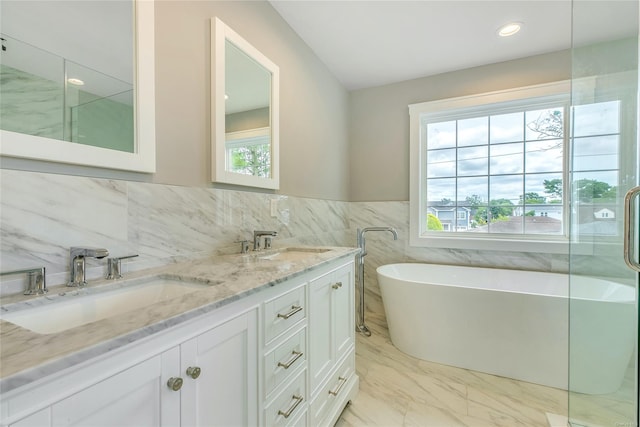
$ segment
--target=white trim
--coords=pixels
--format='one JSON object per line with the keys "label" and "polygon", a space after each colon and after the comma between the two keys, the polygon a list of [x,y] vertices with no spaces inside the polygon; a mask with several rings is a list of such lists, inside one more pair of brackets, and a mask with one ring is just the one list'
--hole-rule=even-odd
{"label": "white trim", "polygon": [[136,134],[135,152],[131,153],[24,134],[4,130],[0,130],[0,156],[15,157],[113,169],[152,173],[156,172],[155,111],[155,83],[154,0],[135,0],[135,52],[136,58],[134,94],[134,127]]}
{"label": "white trim", "polygon": [[[532,86],[449,99],[421,103],[409,105],[410,121],[410,222],[409,245],[417,247],[436,247],[458,249],[477,249],[531,252],[568,253],[569,241],[567,236],[507,235],[489,234],[485,236],[466,233],[455,235],[447,233],[432,233],[425,237],[421,235],[420,216],[421,195],[426,189],[421,167],[425,159],[425,153],[421,145],[421,114],[429,113],[445,117],[451,110],[466,109],[479,111],[493,104],[509,103],[505,107],[511,107],[525,100],[531,100],[530,106],[539,102],[548,103],[550,98],[557,97],[559,102],[568,103],[571,91],[570,80],[548,84]],[[569,232],[566,220],[564,224],[565,233]],[[565,161],[565,177],[567,170],[566,159]],[[565,159],[569,157],[566,151]]]}
{"label": "white trim", "polygon": [[269,136],[270,132],[270,127],[263,127],[259,128],[237,131],[225,133],[225,141],[227,144],[231,141],[241,139],[257,138],[258,137]]}
{"label": "white trim", "polygon": [[[211,20],[211,44],[212,48],[211,61],[212,78],[211,91],[212,120],[211,143],[211,181],[215,182],[271,189],[279,189],[279,67],[218,18],[214,16]],[[270,116],[271,140],[271,178],[265,178],[226,171],[225,116],[225,40],[228,40],[272,74]]]}

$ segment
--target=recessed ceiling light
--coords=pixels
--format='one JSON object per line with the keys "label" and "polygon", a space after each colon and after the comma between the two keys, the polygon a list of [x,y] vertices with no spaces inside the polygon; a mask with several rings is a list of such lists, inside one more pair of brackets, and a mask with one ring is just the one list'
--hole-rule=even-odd
{"label": "recessed ceiling light", "polygon": [[499,28],[498,31],[498,35],[502,37],[506,37],[511,36],[519,32],[522,27],[523,24],[519,22],[513,22],[506,24]]}
{"label": "recessed ceiling light", "polygon": [[70,78],[66,81],[69,83],[77,86],[81,86],[84,85],[84,81],[76,78]]}

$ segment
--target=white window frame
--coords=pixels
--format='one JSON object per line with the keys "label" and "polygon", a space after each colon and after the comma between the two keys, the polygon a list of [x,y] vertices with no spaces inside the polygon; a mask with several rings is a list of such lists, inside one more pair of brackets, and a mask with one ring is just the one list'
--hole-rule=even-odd
{"label": "white window frame", "polygon": [[[568,233],[569,213],[567,196],[563,201],[564,210],[563,229],[565,234],[560,236],[542,235],[514,235],[426,232],[421,225],[423,198],[426,198],[426,141],[421,141],[421,115],[445,113],[466,108],[470,112],[480,112],[494,108],[499,104],[507,103],[520,104],[526,109],[535,108],[536,104],[542,102],[546,104],[557,99],[558,103],[569,105],[571,89],[570,80],[548,84],[525,87],[507,90],[409,105],[410,119],[410,235],[409,242],[410,246],[461,249],[476,249],[527,252],[568,253],[569,244]],[[565,134],[563,175],[564,195],[568,194],[567,189],[569,173],[569,148],[567,126],[570,117],[565,116]]]}

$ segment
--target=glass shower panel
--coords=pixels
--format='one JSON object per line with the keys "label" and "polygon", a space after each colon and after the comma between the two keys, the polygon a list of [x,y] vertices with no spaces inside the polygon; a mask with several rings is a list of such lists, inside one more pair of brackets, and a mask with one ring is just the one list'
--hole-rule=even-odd
{"label": "glass shower panel", "polygon": [[56,139],[63,139],[63,129],[64,113],[63,109],[64,91],[64,66],[63,59],[48,52],[4,34],[0,34],[3,47],[0,56],[0,129],[32,135]]}
{"label": "glass shower panel", "polygon": [[[624,228],[624,196],[628,190],[638,185],[638,1],[612,2],[573,0],[571,148],[570,212],[569,353],[569,423],[575,427],[638,427],[638,274],[626,265],[623,258]],[[623,16],[626,20],[623,25],[606,16]]]}

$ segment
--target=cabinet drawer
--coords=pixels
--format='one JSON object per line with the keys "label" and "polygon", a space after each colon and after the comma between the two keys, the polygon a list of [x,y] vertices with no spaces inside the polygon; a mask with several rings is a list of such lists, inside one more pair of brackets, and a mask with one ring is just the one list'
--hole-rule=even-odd
{"label": "cabinet drawer", "polygon": [[306,286],[301,286],[286,293],[266,302],[264,308],[265,345],[269,343],[276,337],[306,317],[307,310],[305,304],[305,294]]}
{"label": "cabinet drawer", "polygon": [[265,356],[264,366],[265,384],[265,396],[269,396],[275,389],[289,378],[303,366],[306,364],[307,357],[306,350],[306,327],[305,327],[283,342]]}
{"label": "cabinet drawer", "polygon": [[284,426],[295,425],[299,420],[298,416],[305,411],[307,406],[306,387],[306,370],[302,370],[294,380],[288,385],[284,389],[265,409],[265,424],[268,426]]}
{"label": "cabinet drawer", "polygon": [[328,381],[321,388],[318,394],[311,403],[309,411],[310,421],[310,425],[317,426],[321,424],[323,420],[329,413],[334,406],[341,403],[345,394],[347,393],[347,387],[345,387],[355,372],[354,361],[354,357],[347,357],[338,368],[330,377]]}

